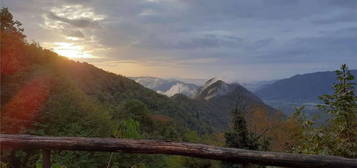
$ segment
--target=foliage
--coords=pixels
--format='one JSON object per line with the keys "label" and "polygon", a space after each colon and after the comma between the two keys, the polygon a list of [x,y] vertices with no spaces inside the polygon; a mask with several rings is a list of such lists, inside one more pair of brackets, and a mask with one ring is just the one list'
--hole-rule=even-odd
{"label": "foliage", "polygon": [[[242,92],[249,94],[242,88],[234,94],[228,96],[223,99],[214,101],[210,104],[200,101],[194,101],[186,97],[178,95],[172,98],[160,95],[122,76],[107,72],[87,63],[81,63],[70,60],[42,47],[37,42],[27,43],[20,22],[14,21],[10,12],[5,7],[1,12],[1,86],[1,123],[7,125],[1,127],[1,133],[21,133],[41,135],[62,136],[137,138],[170,140],[223,145],[224,137],[222,133],[212,133],[215,129],[211,126],[226,120],[218,111],[229,109],[237,97],[248,96],[238,94]],[[215,161],[175,156],[128,154],[120,153],[82,152],[53,151],[53,163],[59,167],[105,167],[110,163],[111,167],[219,167],[219,162]],[[259,130],[258,135],[249,125],[255,121],[247,123],[237,108],[234,114],[234,129],[225,135],[228,146],[251,149],[267,150],[268,142],[265,137],[261,135],[265,131]],[[10,150],[2,152],[1,164],[10,167],[34,167],[40,164],[41,160],[40,151],[33,150],[15,151]],[[264,113],[256,115],[266,118],[271,110],[265,104],[263,108]],[[250,102],[261,102],[255,96],[250,95]]]}
{"label": "foliage", "polygon": [[26,60],[22,60],[24,54],[22,50],[18,50],[22,48],[25,46],[23,42],[25,37],[23,33],[23,29],[20,22],[16,20],[13,20],[13,16],[12,15],[7,8],[2,8],[0,12],[0,17],[1,21],[0,28],[0,48],[1,52],[0,56],[1,62],[1,73],[5,75],[12,74],[19,70],[24,64]]}
{"label": "foliage", "polygon": [[286,120],[282,114],[278,112],[271,114],[266,109],[260,105],[250,105],[252,106],[244,115],[247,123],[247,127],[250,132],[253,132],[259,136],[263,136],[269,139],[271,143],[270,144],[269,149],[273,151],[283,151],[283,147],[287,140],[286,137],[285,124],[285,120]]}
{"label": "foliage", "polygon": [[[143,87],[133,81],[122,76],[104,71],[89,64],[76,62],[60,56],[53,52],[40,47],[38,43],[27,43],[20,22],[14,20],[7,8],[3,8],[0,13],[1,19],[1,93],[1,133],[20,133],[40,135],[63,136],[104,137],[162,139],[179,141],[204,142],[210,142],[207,134],[210,126],[202,120],[197,120],[187,108],[168,98]],[[181,167],[185,165],[211,165],[212,161],[173,156],[159,155],[147,155],[114,153],[111,162],[111,167]],[[52,163],[57,167],[106,167],[111,154],[102,152],[85,152],[53,151]],[[35,167],[41,164],[41,156],[39,150],[28,150],[18,151],[1,149],[1,167]],[[205,138],[200,137],[205,134]]]}
{"label": "foliage", "polygon": [[357,157],[357,128],[357,121],[356,117],[357,111],[357,98],[354,92],[354,87],[355,83],[353,83],[354,77],[350,72],[345,64],[343,64],[340,69],[336,71],[337,79],[338,82],[333,85],[334,93],[330,95],[324,95],[320,97],[324,104],[318,106],[320,110],[328,113],[331,117],[325,125],[319,126],[314,125],[313,121],[307,119],[303,116],[302,109],[298,109],[292,118],[294,120],[300,125],[298,133],[297,137],[299,140],[293,145],[291,145],[290,149],[296,152],[307,153],[322,154],[335,155],[354,158]]}
{"label": "foliage", "polygon": [[[236,107],[232,112],[232,130],[228,132],[225,133],[226,145],[226,146],[230,147],[243,149],[260,150],[268,150],[269,144],[270,142],[262,135],[257,135],[256,133],[248,131],[246,120],[244,114],[247,110],[246,106],[239,106],[241,107]],[[239,167],[243,166],[247,167],[248,165],[246,163],[244,164],[235,164],[228,162],[224,162],[223,165],[225,167]],[[253,165],[249,165],[251,168],[252,166]]]}

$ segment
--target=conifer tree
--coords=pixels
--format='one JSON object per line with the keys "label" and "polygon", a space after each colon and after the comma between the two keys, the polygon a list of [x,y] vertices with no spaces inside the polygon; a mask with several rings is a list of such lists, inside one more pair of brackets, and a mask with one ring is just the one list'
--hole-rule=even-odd
{"label": "conifer tree", "polygon": [[326,94],[320,97],[323,103],[323,104],[317,106],[320,110],[329,114],[329,118],[325,124],[318,126],[311,120],[306,119],[300,111],[295,112],[297,118],[301,118],[298,121],[301,126],[302,130],[300,137],[297,144],[291,147],[292,151],[300,153],[317,154],[323,154],[332,155],[355,158],[357,157],[357,99],[354,87],[355,83],[353,83],[354,77],[348,69],[347,65],[343,64],[340,69],[336,71],[337,81],[332,87],[334,92],[330,95]]}
{"label": "conifer tree", "polygon": [[[227,147],[240,148],[240,149],[261,150],[267,150],[269,145],[269,141],[264,138],[262,140],[262,136],[259,136],[252,132],[248,131],[246,120],[244,115],[247,109],[245,104],[242,106],[236,106],[236,108],[232,110],[232,130],[228,132],[225,133],[225,142]],[[228,162],[224,162],[223,167],[228,168],[253,167],[257,167],[246,163],[242,164],[236,164]]]}
{"label": "conifer tree", "polygon": [[330,114],[331,118],[329,123],[324,130],[324,134],[329,135],[328,139],[330,140],[327,145],[329,149],[329,154],[338,155],[348,157],[357,157],[357,122],[356,118],[357,108],[357,98],[354,92],[355,90],[353,81],[354,77],[349,70],[347,65],[343,64],[340,69],[336,71],[337,79],[338,82],[333,85],[334,93],[330,95],[324,95],[320,97],[324,104],[318,106],[321,110],[326,112]]}

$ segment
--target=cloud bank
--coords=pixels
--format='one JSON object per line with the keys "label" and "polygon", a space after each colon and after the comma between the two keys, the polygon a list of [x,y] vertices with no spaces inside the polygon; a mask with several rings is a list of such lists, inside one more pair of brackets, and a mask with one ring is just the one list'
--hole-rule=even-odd
{"label": "cloud bank", "polygon": [[341,63],[348,63],[351,68],[357,68],[357,1],[353,0],[249,0],[227,0],[223,1],[211,0],[107,0],[103,1],[83,0],[58,0],[54,1],[32,0],[4,0],[6,4],[14,14],[17,19],[24,23],[26,33],[29,37],[49,46],[63,42],[81,46],[82,52],[93,57],[80,59],[111,71],[130,76],[141,76],[145,75],[167,77],[196,78],[207,78],[214,76],[230,80],[246,81],[275,79],[301,73],[336,69]]}

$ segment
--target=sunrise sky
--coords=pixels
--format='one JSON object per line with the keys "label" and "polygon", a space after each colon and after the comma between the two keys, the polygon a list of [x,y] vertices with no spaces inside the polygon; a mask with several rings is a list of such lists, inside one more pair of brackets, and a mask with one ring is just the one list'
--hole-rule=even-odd
{"label": "sunrise sky", "polygon": [[277,79],[301,73],[338,69],[339,64],[346,63],[353,69],[357,69],[357,0],[218,0],[47,0],[1,0],[1,5],[9,8],[17,20],[22,22],[28,39],[38,41],[42,46],[72,59],[88,62],[109,71],[128,76],[152,76],[168,78],[209,78],[213,76],[232,81],[252,81]]}

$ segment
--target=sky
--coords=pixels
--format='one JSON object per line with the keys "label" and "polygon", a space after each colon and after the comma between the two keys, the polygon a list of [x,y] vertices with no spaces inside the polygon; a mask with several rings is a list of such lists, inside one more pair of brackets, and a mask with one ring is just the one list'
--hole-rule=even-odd
{"label": "sky", "polygon": [[347,63],[351,69],[357,69],[357,0],[202,0],[50,0],[1,0],[1,5],[8,7],[16,19],[23,23],[28,40],[38,42],[44,47],[75,60],[88,62],[102,69],[126,76],[152,76],[166,78],[197,78],[202,79],[217,77],[225,80],[245,82],[278,79],[304,73],[337,69],[341,63]]}

